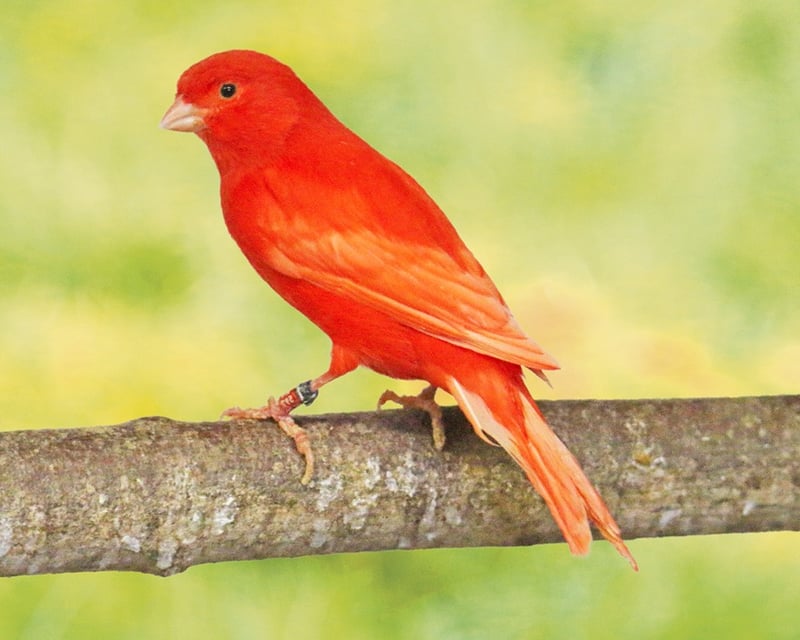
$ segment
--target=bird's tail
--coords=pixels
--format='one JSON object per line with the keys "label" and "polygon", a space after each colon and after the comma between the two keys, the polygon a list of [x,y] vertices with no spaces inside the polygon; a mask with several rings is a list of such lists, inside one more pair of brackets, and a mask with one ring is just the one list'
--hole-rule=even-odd
{"label": "bird's tail", "polygon": [[473,426],[477,434],[486,440],[487,435],[506,450],[523,469],[533,486],[546,502],[572,553],[582,555],[588,553],[592,537],[589,521],[593,522],[603,535],[637,571],[637,564],[624,542],[619,528],[598,492],[583,472],[578,462],[548,425],[525,386],[520,374],[511,377],[483,375],[471,385],[481,390],[474,390],[454,378],[450,378],[450,391]]}

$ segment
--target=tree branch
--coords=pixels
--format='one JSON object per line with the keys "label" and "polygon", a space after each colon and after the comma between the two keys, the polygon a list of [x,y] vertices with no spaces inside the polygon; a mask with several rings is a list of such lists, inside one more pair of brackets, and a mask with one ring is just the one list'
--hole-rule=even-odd
{"label": "tree branch", "polygon": [[[304,465],[289,440],[272,425],[253,422],[187,424],[164,418],[142,418],[118,426],[0,433],[0,575],[77,571],[129,570],[168,575],[196,564],[228,560],[382,549],[532,544],[562,540],[545,506],[506,453],[480,442],[457,409],[445,409],[448,442],[442,454],[431,448],[428,418],[419,412],[403,411],[316,416],[297,419],[309,431],[317,460],[315,479],[307,488],[298,483]],[[541,402],[542,410],[597,485],[628,538],[800,529],[800,395],[759,398]]]}

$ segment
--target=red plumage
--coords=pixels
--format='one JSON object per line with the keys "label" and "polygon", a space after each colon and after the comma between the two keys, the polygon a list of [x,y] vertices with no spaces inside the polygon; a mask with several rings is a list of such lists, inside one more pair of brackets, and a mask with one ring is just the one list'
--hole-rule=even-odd
{"label": "red plumage", "polygon": [[[289,68],[271,57],[250,51],[229,51],[212,56],[189,68],[179,79],[176,100],[161,122],[166,129],[195,132],[207,145],[220,172],[222,209],[228,230],[254,268],[279,294],[327,333],[333,344],[330,370],[309,383],[314,394],[322,385],[362,364],[393,378],[422,379],[453,394],[480,437],[489,436],[512,455],[547,502],[573,553],[587,553],[591,538],[589,519],[635,568],[635,564],[610,513],[576,461],[545,422],[522,379],[523,365],[544,378],[544,371],[558,368],[556,362],[522,332],[498,291],[441,210],[415,180],[340,123]],[[306,398],[290,391],[264,414],[237,411],[233,415],[269,415],[290,422],[288,412]]]}

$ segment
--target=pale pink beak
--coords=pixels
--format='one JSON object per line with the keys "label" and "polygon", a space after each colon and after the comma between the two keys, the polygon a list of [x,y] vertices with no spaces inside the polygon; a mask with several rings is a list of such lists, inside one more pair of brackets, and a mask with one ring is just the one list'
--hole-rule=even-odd
{"label": "pale pink beak", "polygon": [[160,122],[160,127],[164,129],[183,132],[197,132],[203,129],[206,125],[203,117],[208,113],[206,109],[199,108],[192,104],[184,101],[181,96],[177,96],[173,104],[164,115]]}

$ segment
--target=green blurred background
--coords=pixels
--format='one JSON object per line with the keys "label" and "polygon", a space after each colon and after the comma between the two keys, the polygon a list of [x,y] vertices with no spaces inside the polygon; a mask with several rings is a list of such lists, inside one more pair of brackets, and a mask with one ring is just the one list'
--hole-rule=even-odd
{"label": "green blurred background", "polygon": [[[793,393],[800,382],[800,5],[795,0],[547,3],[504,0],[449,3],[338,0],[334,2],[130,2],[9,0],[0,17],[0,420],[6,429],[115,423],[150,413],[206,421],[231,404],[253,405],[326,368],[328,340],[263,286],[228,238],[219,213],[216,170],[199,140],[158,130],[157,123],[173,97],[176,78],[188,65],[215,51],[238,47],[257,48],[288,62],[346,123],[413,174],[442,205],[501,289],[521,324],[563,364],[551,390],[532,382],[539,397],[644,397]],[[602,542],[586,560],[571,559],[563,544],[536,548],[360,554],[197,567],[171,579],[119,574],[22,577],[0,581],[0,638],[592,638],[796,638],[800,624],[800,541],[795,533],[640,541],[631,545],[643,570],[637,576]],[[387,381],[362,370],[331,386],[313,408],[318,411],[370,409]]]}

